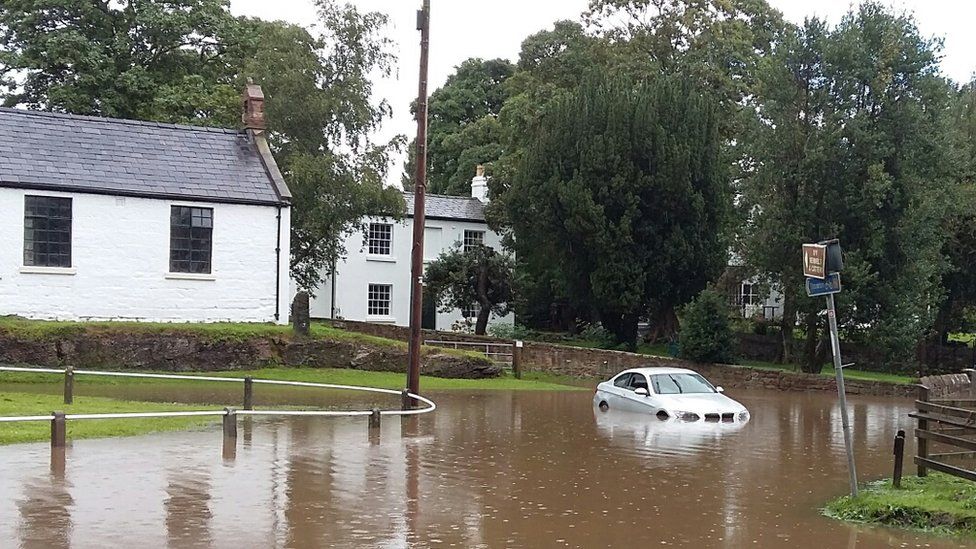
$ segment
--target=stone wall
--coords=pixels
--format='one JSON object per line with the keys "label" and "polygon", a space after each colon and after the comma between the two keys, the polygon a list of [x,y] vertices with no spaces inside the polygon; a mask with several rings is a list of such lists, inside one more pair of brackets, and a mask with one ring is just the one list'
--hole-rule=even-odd
{"label": "stone wall", "polygon": [[[818,375],[717,364],[698,364],[683,360],[614,351],[581,348],[525,341],[521,356],[523,369],[527,371],[539,371],[582,378],[590,378],[604,380],[628,368],[641,367],[675,367],[692,369],[700,373],[713,383],[728,388],[753,388],[798,391],[837,391],[834,378]],[[845,380],[846,393],[888,396],[915,396],[916,390],[913,385],[854,380]]]}
{"label": "stone wall", "polygon": [[[190,371],[246,370],[279,365],[321,368],[347,368],[374,371],[407,372],[407,353],[405,347],[393,345],[377,345],[344,339],[298,338],[268,336],[221,340],[203,335],[183,333],[127,332],[116,330],[109,332],[88,330],[83,332],[44,337],[26,337],[0,331],[0,363],[23,364],[45,367],[105,368],[123,370]],[[427,352],[420,372],[428,375],[459,378],[497,377],[502,370],[486,359],[433,352]]]}
{"label": "stone wall", "polygon": [[[604,380],[628,368],[648,366],[661,366],[689,368],[698,371],[714,383],[729,388],[755,388],[798,391],[837,391],[834,378],[818,375],[726,365],[692,363],[684,360],[607,350],[585,348],[539,342],[524,341],[521,351],[521,364],[523,371],[537,371],[585,379]],[[844,380],[847,393],[889,396],[914,396],[917,390],[911,385],[853,380]],[[350,330],[405,341],[409,338],[409,328],[389,325],[360,322],[343,321],[332,324]],[[509,340],[468,334],[424,330],[424,338],[448,341],[473,341],[493,343],[513,343]],[[766,344],[760,340],[765,336],[757,336],[749,340],[758,346]]]}

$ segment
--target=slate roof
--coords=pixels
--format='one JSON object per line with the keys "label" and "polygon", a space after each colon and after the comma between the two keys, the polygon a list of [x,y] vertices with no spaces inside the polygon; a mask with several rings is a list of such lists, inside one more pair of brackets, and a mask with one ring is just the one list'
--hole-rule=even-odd
{"label": "slate roof", "polygon": [[232,130],[0,108],[0,187],[9,187],[221,202],[261,204],[279,204],[283,201],[261,158],[257,148],[244,132]]}
{"label": "slate roof", "polygon": [[[425,211],[426,217],[433,219],[453,220],[485,223],[484,204],[477,199],[469,197],[425,194]],[[414,205],[414,193],[405,192],[406,210],[408,217],[412,217]]]}

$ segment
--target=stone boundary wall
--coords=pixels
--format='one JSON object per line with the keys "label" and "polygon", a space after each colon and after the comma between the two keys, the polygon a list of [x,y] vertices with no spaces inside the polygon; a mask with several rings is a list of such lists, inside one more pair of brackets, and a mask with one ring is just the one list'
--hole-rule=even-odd
{"label": "stone boundary wall", "polygon": [[976,370],[968,369],[965,373],[930,376],[921,377],[919,384],[929,388],[929,398],[942,398],[959,393],[971,393],[973,380],[972,376],[976,377]]}
{"label": "stone boundary wall", "polygon": [[[834,378],[819,375],[718,364],[699,364],[677,359],[637,354],[618,351],[585,348],[541,342],[524,341],[521,351],[521,366],[524,371],[537,371],[580,378],[606,379],[628,368],[651,366],[682,367],[696,370],[716,384],[728,388],[754,388],[797,391],[836,391],[836,382]],[[844,385],[849,394],[914,397],[917,390],[914,385],[847,379]],[[405,341],[409,338],[409,329],[405,327],[353,321],[331,321],[332,325],[354,331]],[[511,340],[469,334],[424,330],[424,338],[450,341],[472,341],[513,344]]]}
{"label": "stone boundary wall", "polygon": [[[717,364],[700,364],[678,359],[650,356],[617,351],[581,348],[525,341],[521,357],[524,370],[604,380],[628,368],[641,367],[673,367],[694,369],[713,383],[727,388],[787,390],[792,391],[837,391],[835,378],[820,375]],[[908,397],[913,397],[917,390],[915,385],[845,379],[845,387],[848,394]]]}
{"label": "stone boundary wall", "polygon": [[[406,347],[394,345],[380,345],[342,339],[300,338],[265,336],[218,340],[202,335],[187,333],[103,331],[86,331],[74,334],[40,337],[24,337],[0,331],[0,363],[29,365],[54,368],[104,368],[122,370],[193,371],[199,372],[237,370],[243,371],[276,366],[296,366],[318,368],[345,368],[372,371],[406,372],[408,360]],[[476,378],[499,377],[502,369],[485,358],[428,352],[424,354],[421,372],[426,375],[451,378]]]}

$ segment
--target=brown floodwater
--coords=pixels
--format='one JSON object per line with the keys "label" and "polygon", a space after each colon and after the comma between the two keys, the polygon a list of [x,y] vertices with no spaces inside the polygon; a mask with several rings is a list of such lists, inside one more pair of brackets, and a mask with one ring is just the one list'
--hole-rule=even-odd
{"label": "brown floodwater", "polygon": [[[169,547],[173,548],[440,547],[786,547],[790,548],[965,547],[967,542],[890,529],[850,525],[820,516],[819,506],[848,489],[843,439],[835,395],[752,391],[731,391],[753,414],[747,424],[675,424],[647,416],[594,410],[591,392],[491,392],[432,392],[438,411],[413,419],[384,418],[379,435],[369,435],[364,418],[241,419],[236,446],[223,446],[220,428],[128,438],[73,441],[62,455],[52,455],[47,443],[0,446],[0,546],[39,548]],[[851,397],[857,463],[862,481],[890,475],[892,439],[898,428],[909,429],[910,400]],[[346,396],[336,404],[334,395],[261,387],[259,401],[350,406],[374,404],[375,397]],[[82,393],[173,400],[172,388],[87,386]],[[179,399],[201,402],[237,398],[237,387],[179,391]]]}

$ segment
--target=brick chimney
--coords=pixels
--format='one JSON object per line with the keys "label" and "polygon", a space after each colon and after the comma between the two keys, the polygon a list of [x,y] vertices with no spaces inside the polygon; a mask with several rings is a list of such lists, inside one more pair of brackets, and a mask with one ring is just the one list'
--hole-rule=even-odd
{"label": "brick chimney", "polygon": [[263,92],[260,86],[253,83],[249,77],[243,95],[243,112],[242,119],[245,129],[252,130],[266,130],[266,123],[264,109],[264,97]]}
{"label": "brick chimney", "polygon": [[485,176],[485,169],[483,165],[478,165],[476,169],[476,175],[471,182],[471,194],[472,198],[475,198],[484,203],[488,203],[488,196],[487,179]]}

